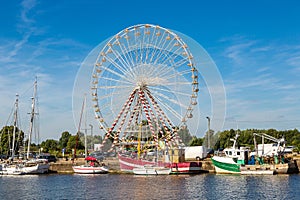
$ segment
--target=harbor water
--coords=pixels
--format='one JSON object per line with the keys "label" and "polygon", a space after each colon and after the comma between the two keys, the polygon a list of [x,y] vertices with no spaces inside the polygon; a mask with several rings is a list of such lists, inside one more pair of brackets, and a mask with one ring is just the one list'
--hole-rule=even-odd
{"label": "harbor water", "polygon": [[31,199],[79,199],[155,199],[253,199],[299,199],[300,195],[300,174],[290,175],[258,176],[228,175],[204,174],[194,175],[145,176],[139,176],[127,174],[110,174],[88,175],[66,174],[51,174],[47,175],[0,176],[0,189],[1,199]]}

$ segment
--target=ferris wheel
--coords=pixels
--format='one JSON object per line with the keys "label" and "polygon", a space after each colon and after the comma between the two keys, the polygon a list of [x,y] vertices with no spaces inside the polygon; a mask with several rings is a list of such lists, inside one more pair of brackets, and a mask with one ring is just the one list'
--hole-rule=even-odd
{"label": "ferris wheel", "polygon": [[197,105],[198,81],[198,74],[193,57],[186,43],[175,33],[165,28],[159,26],[148,24],[141,24],[124,29],[109,39],[100,52],[95,62],[92,77],[92,98],[95,115],[100,124],[100,128],[105,130],[104,144],[108,138],[114,138],[113,146],[118,144],[130,136],[130,130],[135,129],[141,124],[147,124],[150,134],[156,142],[162,137],[170,145],[181,142],[178,136],[178,129],[185,127],[188,119],[193,117],[193,110],[195,105]]}

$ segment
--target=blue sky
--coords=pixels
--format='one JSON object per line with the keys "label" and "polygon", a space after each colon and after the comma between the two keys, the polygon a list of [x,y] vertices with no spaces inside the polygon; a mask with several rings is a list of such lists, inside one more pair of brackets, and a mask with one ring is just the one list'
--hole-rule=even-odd
{"label": "blue sky", "polygon": [[[296,1],[179,1],[137,1],[67,0],[46,1],[30,0],[14,1],[3,1],[0,10],[0,91],[1,96],[0,117],[0,126],[6,125],[9,114],[12,108],[16,93],[20,93],[20,104],[22,125],[23,129],[27,130],[26,114],[30,108],[30,88],[37,74],[38,78],[40,113],[40,130],[42,139],[50,138],[58,139],[63,131],[69,131],[75,135],[77,125],[73,118],[72,97],[73,88],[77,73],[86,56],[100,43],[109,37],[129,26],[146,23],[155,24],[186,34],[203,46],[215,63],[221,75],[226,92],[226,115],[223,129],[236,128],[275,128],[281,130],[299,128],[300,124],[300,25],[300,3]],[[206,116],[211,116],[213,111],[204,102],[200,105],[200,131],[192,134],[202,136],[207,127]],[[204,93],[199,95],[199,101],[205,102],[210,99],[210,95]],[[212,129],[218,121],[223,119],[213,118],[212,123]]]}

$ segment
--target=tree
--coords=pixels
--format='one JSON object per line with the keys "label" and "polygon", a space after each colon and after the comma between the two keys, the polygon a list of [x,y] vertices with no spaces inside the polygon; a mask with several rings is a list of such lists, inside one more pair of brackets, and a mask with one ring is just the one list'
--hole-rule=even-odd
{"label": "tree", "polygon": [[204,139],[205,138],[198,138],[195,136],[193,136],[191,142],[190,140],[189,146],[202,146]]}
{"label": "tree", "polygon": [[62,133],[60,138],[59,141],[59,145],[61,149],[66,148],[70,137],[71,137],[71,134],[67,131],[66,131]]}
{"label": "tree", "polygon": [[[0,145],[0,150],[1,154],[11,155],[10,149],[12,148],[13,134],[14,126],[6,126],[1,129]],[[24,132],[17,127],[16,126],[15,133],[15,139],[16,143],[14,144],[15,148],[15,154],[18,154],[21,149],[22,147],[23,149]]]}
{"label": "tree", "polygon": [[58,150],[59,144],[58,146],[59,142],[53,139],[47,139],[47,140],[42,142],[41,145],[42,149],[43,147],[43,152],[44,152],[48,153],[49,152]]}
{"label": "tree", "polygon": [[193,138],[190,133],[188,128],[181,128],[180,130],[179,128],[178,134],[182,141],[185,145],[188,145]]}
{"label": "tree", "polygon": [[[73,151],[71,150],[76,148],[77,150],[84,149],[84,145],[82,143],[79,138],[77,140],[77,135],[73,136],[72,134],[69,138],[67,145],[67,150],[68,152],[72,152]],[[78,145],[76,147],[76,145],[78,141]]]}

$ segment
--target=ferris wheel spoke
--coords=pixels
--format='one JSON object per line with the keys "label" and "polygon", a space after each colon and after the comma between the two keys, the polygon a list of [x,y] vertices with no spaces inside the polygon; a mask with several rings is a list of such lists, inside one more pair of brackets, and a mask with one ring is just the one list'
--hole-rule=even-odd
{"label": "ferris wheel spoke", "polygon": [[132,85],[132,82],[131,82],[124,80],[116,79],[108,77],[101,77],[101,80],[106,80],[114,83],[123,84]]}
{"label": "ferris wheel spoke", "polygon": [[124,70],[127,68],[124,68],[121,64],[123,63],[118,64],[116,61],[109,57],[106,57],[108,61],[110,61],[111,64],[115,67],[121,72],[122,72],[123,76],[125,76],[125,74],[128,75],[127,70]]}
{"label": "ferris wheel spoke", "polygon": [[163,100],[157,97],[156,100],[157,98],[157,102],[159,102],[161,106],[162,107],[166,108],[164,109],[170,112],[173,116],[177,118],[177,120],[181,120],[181,115],[174,109],[170,106],[168,106],[170,105],[166,103],[165,104]]}
{"label": "ferris wheel spoke", "polygon": [[107,67],[102,66],[104,67],[102,67],[104,71],[105,69],[107,72],[111,72],[110,73],[115,75],[121,78],[130,82],[130,81],[129,77],[127,77],[123,74],[121,74],[115,71],[114,70]]}
{"label": "ferris wheel spoke", "polygon": [[186,105],[180,102],[181,101],[176,101],[175,99],[171,99],[171,98],[161,93],[155,93],[156,95],[156,97],[161,97],[166,101],[164,102],[169,102],[168,104],[165,104],[169,106],[170,104],[170,102],[176,105],[177,106],[178,106],[182,109],[184,109],[182,110],[186,109]]}
{"label": "ferris wheel spoke", "polygon": [[[177,51],[173,51],[174,46],[173,42],[176,40],[173,36],[172,40],[169,33],[167,37],[166,35],[165,41],[163,45],[163,46],[160,47],[160,51],[156,58],[156,60],[154,62],[155,65],[160,59],[160,63],[164,64],[164,60],[166,60],[169,56],[169,54],[174,54],[172,53]],[[165,47],[166,42],[167,44]]]}
{"label": "ferris wheel spoke", "polygon": [[121,69],[118,69],[124,73],[122,74],[127,74],[129,76],[130,74],[128,70],[129,67],[130,69],[131,63],[130,64],[128,60],[127,61],[126,53],[125,55],[121,47],[121,44],[119,44],[122,54],[122,56],[116,49],[112,49],[112,52],[110,53],[113,53],[115,57],[115,59],[111,59],[113,63],[116,63],[116,60],[120,61],[120,64],[115,64]]}
{"label": "ferris wheel spoke", "polygon": [[191,94],[183,92],[181,92],[177,90],[177,91],[172,89],[172,91],[170,91],[170,90],[159,87],[150,87],[152,88],[148,87],[153,91],[155,91],[155,93],[161,93],[159,92],[164,93],[162,92],[169,93],[176,93],[176,95],[182,95],[180,96],[190,97],[191,95]]}
{"label": "ferris wheel spoke", "polygon": [[159,54],[161,49],[160,46],[161,43],[163,39],[163,37],[161,37],[161,33],[162,29],[161,31],[160,27],[156,27],[155,34],[156,38],[155,36],[156,39],[154,45],[155,49],[154,47],[154,51],[153,54],[149,61],[149,63],[153,63],[154,62],[153,59],[155,60],[155,54],[157,57],[157,54]]}
{"label": "ferris wheel spoke", "polygon": [[180,81],[172,82],[172,80],[177,79],[175,80],[180,79],[184,79],[182,78],[186,76],[184,75],[189,75],[193,76],[191,74],[191,70],[189,69],[187,70],[175,73],[169,75],[167,74],[162,74],[161,72],[161,76],[164,77],[166,82],[169,81],[169,82],[164,85],[172,85],[177,84],[175,85],[186,84],[192,84],[188,82]]}

